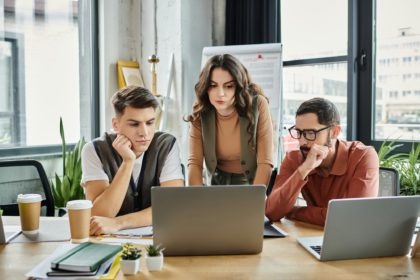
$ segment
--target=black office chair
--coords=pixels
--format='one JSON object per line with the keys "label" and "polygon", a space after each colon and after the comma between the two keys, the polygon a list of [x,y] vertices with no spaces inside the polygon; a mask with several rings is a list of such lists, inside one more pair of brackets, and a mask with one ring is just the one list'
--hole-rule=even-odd
{"label": "black office chair", "polygon": [[186,180],[185,167],[183,163],[181,163],[181,167],[183,176],[184,178],[183,177],[184,180],[184,184],[186,184]]}
{"label": "black office chair", "polygon": [[17,160],[13,161],[0,161],[0,207],[3,211],[3,215],[18,216],[19,214],[18,206],[16,201],[18,194],[35,193],[42,195],[41,210],[41,215],[46,216],[54,216],[54,202],[48,179],[43,167],[40,162],[33,160]]}
{"label": "black office chair", "polygon": [[378,196],[398,196],[400,192],[400,188],[399,177],[398,171],[392,168],[380,167],[379,170],[379,191]]}
{"label": "black office chair", "polygon": [[268,186],[267,187],[266,193],[267,197],[269,196],[272,191],[273,186],[276,178],[277,177],[278,169],[276,168],[274,168],[271,174]]}

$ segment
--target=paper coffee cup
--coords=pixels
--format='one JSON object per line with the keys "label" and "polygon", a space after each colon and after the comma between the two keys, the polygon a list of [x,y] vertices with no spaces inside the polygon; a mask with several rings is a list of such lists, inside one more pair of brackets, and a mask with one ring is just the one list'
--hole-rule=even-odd
{"label": "paper coffee cup", "polygon": [[38,194],[19,194],[17,198],[22,231],[24,234],[31,235],[37,234],[39,229],[40,212],[41,208],[41,203],[42,197]]}
{"label": "paper coffee cup", "polygon": [[89,200],[74,200],[68,202],[66,206],[67,206],[70,225],[71,239],[72,243],[80,243],[87,242],[89,239],[90,222],[91,214],[92,202]]}

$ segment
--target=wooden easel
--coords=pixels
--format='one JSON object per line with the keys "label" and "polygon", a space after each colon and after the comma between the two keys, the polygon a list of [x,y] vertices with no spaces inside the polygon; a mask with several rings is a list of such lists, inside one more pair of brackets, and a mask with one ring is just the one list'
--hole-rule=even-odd
{"label": "wooden easel", "polygon": [[173,82],[174,76],[174,54],[172,53],[170,57],[168,73],[167,86],[166,92],[164,96],[162,96],[162,105],[159,126],[159,131],[163,131],[166,129],[167,123],[168,114],[167,109],[167,103],[170,97]]}

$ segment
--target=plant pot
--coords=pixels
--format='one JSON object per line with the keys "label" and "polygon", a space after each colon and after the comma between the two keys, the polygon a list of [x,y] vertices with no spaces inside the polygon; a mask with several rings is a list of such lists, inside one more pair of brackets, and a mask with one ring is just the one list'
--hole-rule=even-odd
{"label": "plant pot", "polygon": [[140,271],[140,258],[139,258],[135,260],[125,260],[121,259],[120,262],[120,267],[122,271],[125,275],[133,275]]}
{"label": "plant pot", "polygon": [[158,256],[150,256],[146,254],[145,258],[146,262],[146,265],[149,271],[158,271],[162,270],[163,266],[163,253],[162,253]]}

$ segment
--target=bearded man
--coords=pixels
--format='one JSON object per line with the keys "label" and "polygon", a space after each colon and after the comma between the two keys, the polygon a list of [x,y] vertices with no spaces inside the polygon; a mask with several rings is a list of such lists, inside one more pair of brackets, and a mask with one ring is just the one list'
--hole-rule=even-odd
{"label": "bearded man", "polygon": [[[373,147],[365,145],[358,141],[345,141],[337,139],[341,131],[339,112],[332,101],[321,98],[314,98],[302,103],[296,112],[295,123],[289,130],[291,137],[299,140],[299,150],[288,152],[281,165],[271,193],[266,201],[266,216],[272,221],[278,221],[284,217],[323,226],[325,222],[329,200],[333,199],[367,197],[377,196],[379,185],[379,162],[377,154]],[[294,206],[300,192],[307,204],[305,207]]]}

